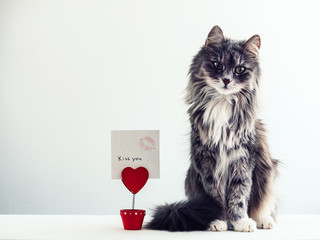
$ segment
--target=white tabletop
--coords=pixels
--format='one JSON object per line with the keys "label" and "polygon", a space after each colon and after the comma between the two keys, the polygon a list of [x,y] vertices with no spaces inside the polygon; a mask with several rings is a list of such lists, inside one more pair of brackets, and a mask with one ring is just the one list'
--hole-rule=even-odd
{"label": "white tabletop", "polygon": [[270,240],[279,239],[293,239],[297,240],[302,239],[320,239],[320,215],[282,215],[278,217],[278,223],[274,230],[259,230],[254,233],[240,233],[231,231],[223,232],[178,232],[174,233],[163,231],[142,230],[138,231],[133,231],[123,230],[122,223],[119,215],[105,215],[101,216],[93,215],[0,215],[0,239],[88,239],[92,240],[96,239],[113,240],[120,239],[141,240],[146,239],[150,240],[163,239],[170,239],[174,240],[183,239],[199,239],[204,240],[208,239],[212,240],[227,239],[243,240],[257,239],[261,240],[266,239]]}

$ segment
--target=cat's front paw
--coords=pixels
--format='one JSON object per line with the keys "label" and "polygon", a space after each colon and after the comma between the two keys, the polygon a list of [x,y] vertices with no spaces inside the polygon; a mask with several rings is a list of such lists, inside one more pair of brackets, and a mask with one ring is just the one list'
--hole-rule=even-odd
{"label": "cat's front paw", "polygon": [[233,226],[235,231],[244,232],[253,232],[257,230],[256,222],[253,219],[249,218],[243,218],[236,221],[231,221],[231,223]]}
{"label": "cat's front paw", "polygon": [[275,226],[275,222],[273,218],[270,216],[268,216],[261,219],[262,220],[257,221],[257,227],[263,229],[271,229]]}
{"label": "cat's front paw", "polygon": [[216,221],[212,221],[210,224],[210,228],[209,226],[208,231],[227,231],[228,229],[228,225],[226,221],[220,220],[214,220]]}

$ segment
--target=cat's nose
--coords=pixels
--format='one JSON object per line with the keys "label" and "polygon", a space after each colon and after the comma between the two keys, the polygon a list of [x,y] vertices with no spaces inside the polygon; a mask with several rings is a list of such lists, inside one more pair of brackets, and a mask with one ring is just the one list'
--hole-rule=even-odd
{"label": "cat's nose", "polygon": [[230,83],[230,79],[224,78],[222,80],[225,85],[228,85]]}

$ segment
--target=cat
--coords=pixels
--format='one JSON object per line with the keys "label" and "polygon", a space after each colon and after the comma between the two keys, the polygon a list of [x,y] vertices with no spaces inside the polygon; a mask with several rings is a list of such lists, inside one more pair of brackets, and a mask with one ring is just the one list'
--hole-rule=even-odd
{"label": "cat", "polygon": [[259,54],[261,41],[259,35],[254,35],[246,41],[238,41],[226,38],[219,26],[214,26],[209,33],[204,45],[194,58],[190,68],[186,100],[191,127],[190,141],[191,139],[190,164],[185,181],[185,192],[188,200],[156,207],[152,219],[145,227],[151,229],[174,231],[192,231],[196,230],[225,231],[232,227],[234,231],[246,232],[254,232],[257,228],[270,229],[274,227],[276,219],[277,200],[274,188],[274,183],[278,175],[278,160],[271,157],[266,138],[264,126],[257,117],[258,101],[260,79]]}

